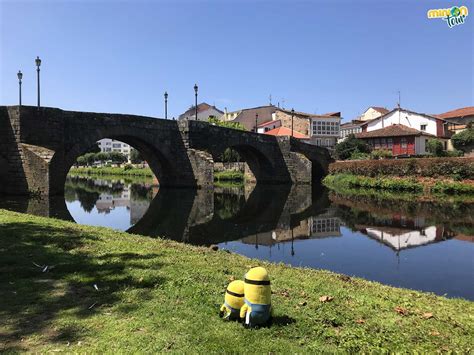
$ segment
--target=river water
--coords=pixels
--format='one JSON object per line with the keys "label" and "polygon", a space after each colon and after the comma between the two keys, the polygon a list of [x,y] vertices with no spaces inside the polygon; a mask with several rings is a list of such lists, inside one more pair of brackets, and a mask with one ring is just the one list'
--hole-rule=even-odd
{"label": "river water", "polygon": [[34,200],[3,198],[0,207],[40,215],[57,217],[88,225],[104,226],[148,236],[159,236],[197,245],[217,244],[221,248],[250,257],[299,266],[324,269],[400,287],[432,292],[437,294],[474,300],[474,206],[466,204],[439,205],[431,203],[391,202],[358,197],[350,198],[330,192],[322,187],[288,186],[252,186],[216,188],[212,190],[160,189],[145,181],[109,180],[68,177],[64,197],[47,200]]}

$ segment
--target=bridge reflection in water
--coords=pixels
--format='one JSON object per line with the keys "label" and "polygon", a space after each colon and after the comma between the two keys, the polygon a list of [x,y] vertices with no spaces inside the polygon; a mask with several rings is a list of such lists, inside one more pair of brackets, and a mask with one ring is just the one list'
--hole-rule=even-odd
{"label": "bridge reflection in water", "polygon": [[163,237],[196,245],[217,244],[221,247],[251,257],[302,266],[327,269],[389,284],[474,299],[474,285],[472,273],[474,249],[474,208],[472,204],[461,204],[446,206],[427,203],[377,201],[360,197],[350,198],[331,193],[322,188],[299,185],[270,186],[266,185],[208,189],[159,189],[152,184],[78,178],[67,178],[64,197],[38,200],[4,198],[0,200],[0,207],[38,215],[77,221],[84,224],[106,225],[133,233],[154,237]]}

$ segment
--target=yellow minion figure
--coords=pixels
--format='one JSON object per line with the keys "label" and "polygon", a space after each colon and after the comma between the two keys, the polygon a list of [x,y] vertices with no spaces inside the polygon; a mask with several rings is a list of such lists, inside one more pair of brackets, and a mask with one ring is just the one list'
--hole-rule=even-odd
{"label": "yellow minion figure", "polygon": [[249,270],[245,276],[244,283],[244,292],[245,296],[244,301],[245,302],[240,311],[240,316],[244,321],[244,326],[248,327],[252,327],[269,324],[271,317],[271,293],[270,280],[266,269],[262,267],[256,267]]}
{"label": "yellow minion figure", "polygon": [[244,282],[241,280],[236,280],[231,282],[228,286],[226,290],[225,296],[225,300],[224,304],[220,307],[220,317],[226,320],[239,320],[239,317],[241,308],[244,304]]}

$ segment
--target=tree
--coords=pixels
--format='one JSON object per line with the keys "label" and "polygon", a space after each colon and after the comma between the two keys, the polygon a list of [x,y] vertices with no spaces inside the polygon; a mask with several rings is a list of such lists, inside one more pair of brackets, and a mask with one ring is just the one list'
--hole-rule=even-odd
{"label": "tree", "polygon": [[125,162],[128,160],[126,156],[123,154],[119,152],[112,152],[110,153],[109,154],[109,159],[112,160],[113,163],[120,164]]}
{"label": "tree", "polygon": [[240,157],[239,153],[235,150],[231,148],[227,148],[223,153],[221,159],[222,157],[222,162],[238,162],[240,161]]}
{"label": "tree", "polygon": [[139,151],[135,149],[132,148],[130,154],[130,158],[132,163],[134,164],[138,164],[144,162],[144,160],[141,155]]}
{"label": "tree", "polygon": [[343,141],[337,144],[335,148],[338,159],[345,160],[350,158],[353,153],[370,153],[370,148],[367,143],[362,140],[358,139],[352,134]]}
{"label": "tree", "polygon": [[440,140],[436,139],[428,139],[426,143],[426,148],[428,152],[435,156],[439,157],[444,155],[444,149],[443,144]]}
{"label": "tree", "polygon": [[451,138],[452,143],[455,148],[464,152],[467,152],[471,150],[474,145],[474,126],[473,128],[471,124],[469,124],[467,129],[453,135]]}

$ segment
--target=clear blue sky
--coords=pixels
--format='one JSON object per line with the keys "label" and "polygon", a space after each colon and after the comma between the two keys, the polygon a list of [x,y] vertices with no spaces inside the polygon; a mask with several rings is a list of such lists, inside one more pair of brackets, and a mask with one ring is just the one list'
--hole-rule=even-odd
{"label": "clear blue sky", "polygon": [[[439,113],[458,107],[474,105],[473,71],[474,1],[392,0],[350,1],[334,0],[316,1],[227,1],[223,0],[155,1],[42,1],[0,0],[1,41],[0,54],[0,105],[17,104],[18,97],[16,73],[20,68],[24,72],[23,103],[32,105],[36,103],[35,59],[38,54],[42,59],[42,105],[74,110],[128,113],[163,117],[163,91],[169,92],[169,116],[178,116],[194,102],[193,84],[199,84],[199,100],[230,110],[267,104],[270,93],[274,102],[285,100],[285,107],[310,112],[342,111],[344,118],[351,119],[372,105],[393,108],[397,101],[397,91],[401,90],[403,107],[422,112]],[[449,7],[455,4],[468,6],[471,13],[464,24],[450,29],[443,20],[426,19],[427,9]]]}

